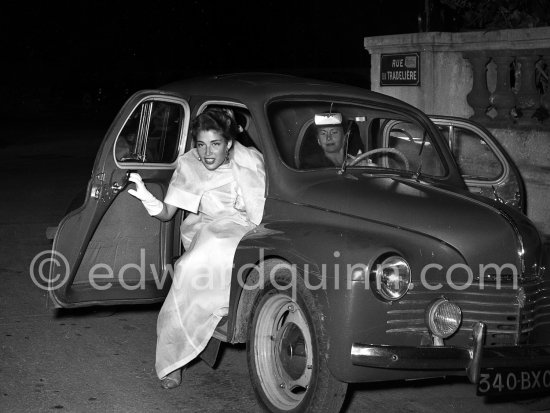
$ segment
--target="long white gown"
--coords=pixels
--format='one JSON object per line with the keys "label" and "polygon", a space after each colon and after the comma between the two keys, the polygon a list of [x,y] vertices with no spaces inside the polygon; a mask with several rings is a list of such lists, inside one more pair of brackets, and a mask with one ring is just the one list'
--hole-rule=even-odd
{"label": "long white gown", "polygon": [[[257,206],[263,208],[264,173],[262,164],[255,163],[256,171],[244,162],[237,164],[234,156],[229,164],[223,165],[214,171],[208,171],[188,154],[186,164],[177,168],[165,201],[193,212],[186,218],[181,227],[182,242],[186,251],[176,263],[173,284],[158,316],[157,329],[156,371],[159,378],[189,363],[205,348],[221,318],[228,313],[229,293],[234,254],[238,244],[244,235],[258,224],[263,211],[257,211]],[[175,183],[182,183],[182,173],[189,177],[189,164],[193,168],[197,167],[201,177],[194,177],[192,183],[183,186]],[[191,205],[197,192],[199,199],[197,210]],[[237,149],[237,155],[246,154],[247,148],[241,147]],[[259,202],[246,202],[251,196]],[[253,153],[254,159],[261,159],[257,153]],[[206,190],[196,191],[198,187],[204,188],[206,183]],[[248,175],[242,173],[245,168]],[[204,179],[200,185],[197,181]]]}

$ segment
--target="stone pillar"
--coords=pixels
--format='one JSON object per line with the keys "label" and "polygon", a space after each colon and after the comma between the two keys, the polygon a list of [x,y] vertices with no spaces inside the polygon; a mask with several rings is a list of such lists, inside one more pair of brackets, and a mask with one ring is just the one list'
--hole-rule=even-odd
{"label": "stone pillar", "polygon": [[473,83],[471,91],[467,96],[467,102],[474,109],[474,114],[471,118],[476,121],[482,122],[488,119],[486,112],[489,102],[490,95],[487,84],[487,65],[489,60],[485,53],[481,52],[482,53],[465,53],[464,57],[471,63],[473,75]]}
{"label": "stone pillar", "polygon": [[510,79],[510,66],[514,59],[514,57],[509,54],[493,54],[493,60],[497,66],[497,84],[496,89],[493,95],[493,103],[497,113],[495,120],[501,122],[509,121],[511,108],[514,108],[516,100],[511,88]]}
{"label": "stone pillar", "polygon": [[538,106],[540,101],[540,97],[535,85],[535,64],[538,59],[538,56],[534,54],[524,54],[516,56],[520,66],[520,86],[517,95],[517,106],[521,111],[523,115],[519,119],[519,124],[528,124],[532,123],[532,116]]}

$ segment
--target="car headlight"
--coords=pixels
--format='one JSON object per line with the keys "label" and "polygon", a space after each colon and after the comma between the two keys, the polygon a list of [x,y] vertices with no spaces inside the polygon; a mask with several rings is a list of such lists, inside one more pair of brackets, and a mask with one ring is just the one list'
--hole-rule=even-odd
{"label": "car headlight", "polygon": [[429,331],[435,336],[441,338],[448,338],[458,330],[462,320],[462,313],[460,307],[444,298],[439,298],[429,305],[426,311],[426,321]]}
{"label": "car headlight", "polygon": [[388,301],[393,301],[402,298],[408,291],[411,279],[411,273],[409,265],[402,256],[392,255],[387,257],[373,267],[370,281],[372,290],[382,299]]}

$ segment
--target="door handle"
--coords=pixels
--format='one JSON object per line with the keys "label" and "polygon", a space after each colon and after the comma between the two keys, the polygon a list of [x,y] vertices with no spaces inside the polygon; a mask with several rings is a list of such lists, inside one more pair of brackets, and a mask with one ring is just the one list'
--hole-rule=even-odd
{"label": "door handle", "polygon": [[131,173],[135,171],[131,170],[128,170],[122,179],[121,183],[120,184],[116,181],[113,182],[111,186],[111,191],[112,189],[113,193],[117,193],[124,189],[127,185],[129,181],[130,172]]}

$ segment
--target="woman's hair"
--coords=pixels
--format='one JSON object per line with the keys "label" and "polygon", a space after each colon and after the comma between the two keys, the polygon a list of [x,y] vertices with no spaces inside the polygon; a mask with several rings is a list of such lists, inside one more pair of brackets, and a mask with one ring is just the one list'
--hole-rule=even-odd
{"label": "woman's hair", "polygon": [[230,141],[234,140],[238,132],[237,127],[230,113],[222,109],[212,108],[214,109],[209,109],[195,117],[191,123],[190,128],[190,133],[193,140],[196,141],[199,133],[203,131],[215,131],[225,138],[226,141]]}

